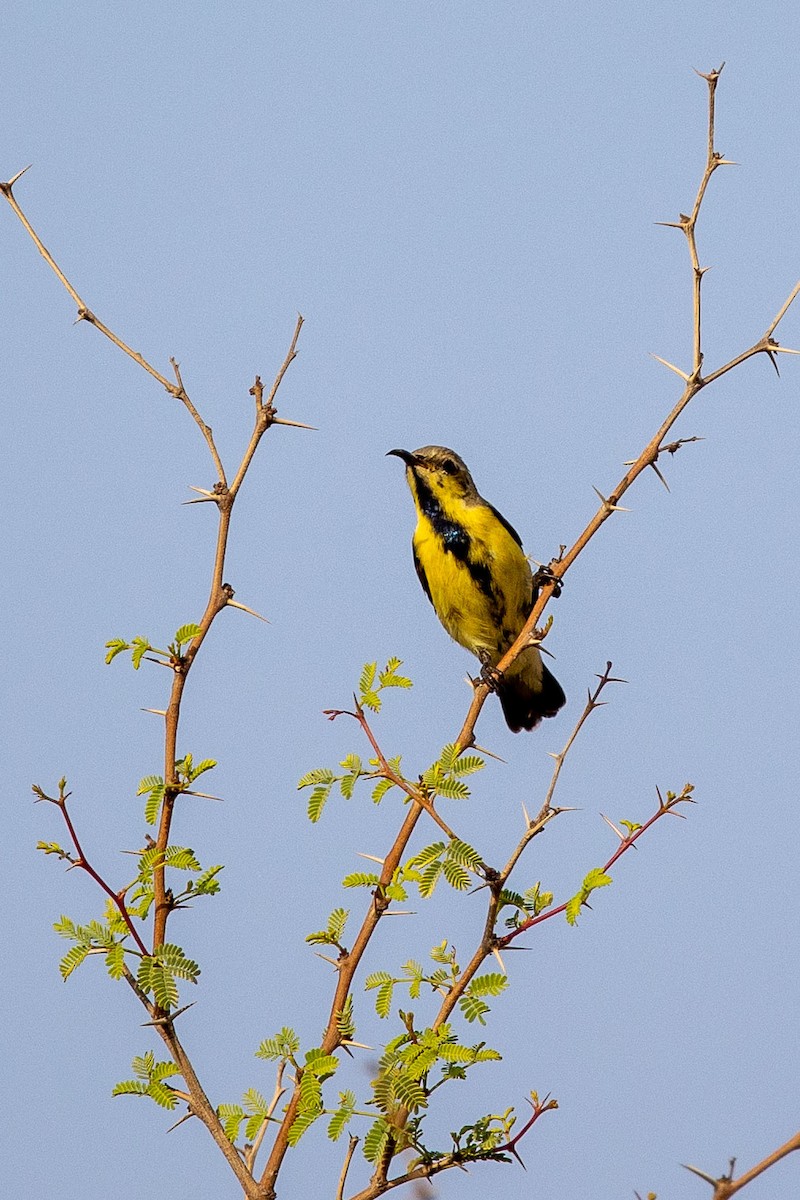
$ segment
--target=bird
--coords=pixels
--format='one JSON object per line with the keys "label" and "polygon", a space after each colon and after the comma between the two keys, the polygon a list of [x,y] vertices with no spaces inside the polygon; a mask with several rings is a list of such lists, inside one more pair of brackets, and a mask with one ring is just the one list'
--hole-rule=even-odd
{"label": "bird", "polygon": [[397,449],[386,452],[405,462],[407,482],[416,508],[417,522],[412,541],[414,563],[421,585],[444,628],[454,640],[479,658],[483,667],[483,677],[497,692],[508,727],[514,732],[534,729],[543,717],[554,717],[567,700],[561,686],[546,666],[537,647],[526,648],[499,678],[493,669],[516,639],[530,613],[538,591],[519,535],[503,515],[479,494],[468,467],[457,453],[447,447],[431,445],[412,451]]}

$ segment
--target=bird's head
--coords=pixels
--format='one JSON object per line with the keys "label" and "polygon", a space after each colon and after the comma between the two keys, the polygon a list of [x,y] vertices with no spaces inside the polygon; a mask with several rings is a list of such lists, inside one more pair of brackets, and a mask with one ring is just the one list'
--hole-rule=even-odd
{"label": "bird's head", "polygon": [[405,464],[407,481],[415,497],[421,492],[427,492],[439,497],[469,500],[477,497],[478,493],[467,466],[457,453],[447,447],[428,445],[412,452],[400,449],[393,449],[387,454],[399,457]]}

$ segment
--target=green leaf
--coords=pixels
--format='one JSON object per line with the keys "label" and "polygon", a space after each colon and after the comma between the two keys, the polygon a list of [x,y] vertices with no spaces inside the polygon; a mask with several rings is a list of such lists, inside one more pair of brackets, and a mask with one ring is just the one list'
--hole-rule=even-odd
{"label": "green leaf", "polygon": [[123,977],[124,973],[124,948],[122,943],[118,943],[110,949],[106,955],[106,966],[109,974],[113,979],[117,980]]}
{"label": "green leaf", "polygon": [[90,951],[90,946],[84,945],[77,945],[72,947],[60,961],[59,968],[62,977],[65,981],[69,976],[85,959]]}
{"label": "green leaf", "polygon": [[233,1104],[220,1104],[216,1109],[226,1135],[234,1145],[238,1139],[240,1126],[246,1115],[240,1106]]}
{"label": "green leaf", "polygon": [[446,799],[461,800],[469,798],[470,794],[470,790],[468,786],[459,780],[451,778],[440,778],[436,785],[436,789],[440,796]]}
{"label": "green leaf", "polygon": [[307,813],[309,820],[315,823],[319,820],[330,793],[331,788],[331,784],[321,784],[314,788],[309,799],[307,809]]}
{"label": "green leaf", "polygon": [[314,1111],[307,1111],[299,1112],[292,1124],[288,1132],[287,1140],[289,1145],[293,1147],[297,1144],[303,1135],[322,1113],[321,1109]]}
{"label": "green leaf", "polygon": [[484,1015],[490,1011],[488,1005],[483,1001],[474,995],[466,994],[460,997],[459,1001],[459,1005],[466,1020],[471,1023],[477,1020],[481,1024],[485,1025]]}
{"label": "green leaf", "polygon": [[184,644],[190,641],[200,633],[200,626],[193,623],[183,624],[177,631],[174,640],[175,644],[179,648]]}
{"label": "green leaf", "polygon": [[377,671],[377,663],[373,662],[364,664],[359,681],[359,691],[362,695],[372,689]]}
{"label": "green leaf", "polygon": [[597,888],[606,886],[612,883],[612,877],[607,874],[600,868],[593,868],[586,876],[583,883],[583,889],[588,893]]}
{"label": "green leaf", "polygon": [[336,1141],[346,1129],[353,1115],[356,1102],[355,1094],[349,1090],[339,1094],[340,1106],[333,1115],[328,1126],[328,1136],[330,1140]]}
{"label": "green leaf", "polygon": [[331,937],[337,942],[341,940],[349,915],[349,910],[341,907],[333,910],[328,919],[327,931]]}
{"label": "green leaf", "polygon": [[129,643],[122,639],[113,639],[104,644],[108,652],[105,657],[105,662],[108,666],[120,653],[126,652],[129,648]]}
{"label": "green leaf", "polygon": [[456,890],[462,891],[467,890],[470,886],[471,878],[468,872],[458,863],[447,857],[442,864],[442,872],[447,883]]}
{"label": "green leaf", "polygon": [[144,656],[152,647],[148,640],[142,637],[135,637],[131,643],[132,651],[132,664],[135,670],[139,669]]}
{"label": "green leaf", "polygon": [[395,1097],[407,1108],[413,1113],[427,1106],[427,1098],[423,1089],[415,1079],[405,1075],[398,1075],[394,1082],[394,1089]]}
{"label": "green leaf", "polygon": [[266,1116],[268,1111],[268,1107],[264,1097],[258,1090],[250,1088],[243,1094],[243,1104],[246,1111],[253,1115]]}
{"label": "green leaf", "polygon": [[391,1134],[392,1128],[383,1118],[379,1118],[373,1123],[364,1140],[363,1151],[366,1160],[374,1163],[379,1159]]}
{"label": "green leaf", "polygon": [[345,877],[342,881],[342,886],[347,888],[362,887],[374,887],[378,885],[379,881],[379,877],[377,874],[365,872],[355,872]]}
{"label": "green leaf", "polygon": [[317,768],[311,770],[300,779],[297,785],[298,790],[302,789],[306,787],[322,783],[332,784],[336,779],[335,773],[329,768]]}
{"label": "green leaf", "polygon": [[499,996],[508,986],[508,978],[504,973],[494,972],[475,977],[471,982],[468,988],[469,994],[476,996]]}
{"label": "green leaf", "polygon": [[375,691],[369,690],[362,693],[360,697],[361,704],[377,714],[380,711],[382,704],[380,697]]}
{"label": "green leaf", "polygon": [[569,924],[574,926],[577,922],[577,920],[584,898],[583,892],[580,892],[571,898],[566,904],[565,913],[566,919]]}
{"label": "green leaf", "polygon": [[463,755],[455,760],[450,772],[457,777],[472,774],[484,768],[486,763],[478,755]]}
{"label": "green leaf", "polygon": [[280,1059],[289,1059],[295,1056],[300,1049],[300,1041],[294,1030],[289,1027],[283,1027],[277,1036],[263,1040],[254,1056],[272,1061]]}
{"label": "green leaf", "polygon": [[419,893],[424,898],[429,898],[432,894],[441,875],[443,868],[442,862],[434,862],[423,871],[419,885]]}
{"label": "green leaf", "polygon": [[379,804],[383,798],[392,787],[396,786],[392,780],[384,778],[378,781],[372,792],[372,799],[375,804]]}

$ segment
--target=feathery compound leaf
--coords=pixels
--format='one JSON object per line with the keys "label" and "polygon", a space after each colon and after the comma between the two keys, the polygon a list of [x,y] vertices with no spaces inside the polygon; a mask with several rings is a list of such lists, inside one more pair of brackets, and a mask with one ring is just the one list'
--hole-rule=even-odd
{"label": "feathery compound leaf", "polygon": [[217,1113],[223,1126],[226,1136],[234,1145],[238,1139],[240,1126],[246,1115],[239,1105],[231,1104],[220,1104],[217,1109]]}
{"label": "feathery compound leaf", "polygon": [[315,1111],[308,1110],[299,1112],[289,1129],[287,1139],[290,1146],[295,1146],[308,1129],[322,1114],[322,1109],[321,1107]]}
{"label": "feathery compound leaf", "polygon": [[302,789],[306,787],[322,783],[331,784],[336,781],[336,774],[329,768],[317,768],[311,770],[299,780],[297,786],[298,790]]}
{"label": "feathery compound leaf", "polygon": [[163,943],[157,950],[157,959],[174,974],[179,977],[195,983],[200,973],[199,965],[194,961],[188,958],[180,947],[174,944]]}
{"label": "feathery compound leaf", "polygon": [[177,647],[179,648],[184,644],[190,641],[200,633],[200,626],[193,623],[187,623],[182,626],[176,631],[174,640]]}
{"label": "feathery compound leaf", "polygon": [[409,860],[409,865],[418,868],[423,868],[438,860],[447,847],[447,844],[443,842],[436,842],[422,849]]}
{"label": "feathery compound leaf", "polygon": [[132,650],[132,664],[135,670],[139,669],[144,656],[152,647],[148,640],[142,637],[134,637],[131,644]]}
{"label": "feathery compound leaf", "polygon": [[382,706],[382,702],[377,692],[371,690],[361,693],[360,700],[363,707],[367,707],[373,712],[378,713]]}
{"label": "feathery compound leaf", "polygon": [[379,804],[388,791],[395,785],[393,781],[385,778],[378,781],[372,792],[372,799],[375,804]]}
{"label": "feathery compound leaf", "polygon": [[502,993],[508,986],[508,977],[500,972],[495,972],[478,976],[472,980],[468,988],[469,994],[476,996],[496,996]]}
{"label": "feathery compound leaf", "polygon": [[455,838],[448,844],[447,851],[447,857],[453,861],[466,868],[473,870],[477,870],[482,864],[482,859],[479,853],[472,847],[468,844],[456,838]]}
{"label": "feathery compound leaf", "polygon": [[406,689],[412,687],[412,682],[409,678],[397,674],[397,670],[402,664],[402,660],[392,656],[387,662],[386,666],[383,671],[379,673],[379,683],[381,688],[396,687],[404,688]]}
{"label": "feathery compound leaf", "polygon": [[455,890],[462,891],[467,890],[470,886],[471,878],[468,872],[458,863],[448,858],[442,863],[442,872],[447,883]]}
{"label": "feathery compound leaf", "polygon": [[300,1047],[300,1041],[294,1030],[289,1027],[283,1027],[278,1035],[272,1038],[265,1039],[260,1045],[254,1056],[272,1061],[284,1058],[288,1060],[296,1055]]}
{"label": "feathery compound leaf", "polygon": [[382,1019],[387,1018],[390,1014],[393,995],[394,980],[390,980],[381,984],[377,991],[375,1005],[377,1015]]}
{"label": "feathery compound leaf", "polygon": [[427,1099],[424,1090],[416,1080],[406,1075],[398,1075],[394,1081],[394,1095],[410,1111],[415,1112],[427,1106]]}
{"label": "feathery compound leaf", "polygon": [[123,977],[124,973],[124,946],[120,943],[118,943],[110,949],[106,955],[106,967],[111,978],[117,980]]}
{"label": "feathery compound leaf", "polygon": [[584,899],[583,893],[580,892],[567,901],[565,909],[565,914],[567,922],[571,925],[575,925]]}
{"label": "feathery compound leaf", "polygon": [[446,799],[459,800],[469,799],[470,794],[470,790],[468,786],[459,780],[452,778],[441,778],[436,785],[436,789],[441,797]]}
{"label": "feathery compound leaf", "polygon": [[90,951],[90,947],[86,945],[76,945],[71,948],[61,960],[59,965],[59,969],[64,982],[69,976],[85,959]]}
{"label": "feathery compound leaf", "polygon": [[339,1094],[340,1106],[333,1115],[328,1126],[328,1136],[330,1140],[336,1141],[346,1129],[353,1115],[356,1101],[355,1094],[349,1090]]}
{"label": "feathery compound leaf", "polygon": [[267,1115],[268,1107],[264,1096],[257,1090],[252,1088],[245,1091],[243,1098],[243,1104],[245,1109],[249,1114],[263,1116]]}
{"label": "feathery compound leaf", "polygon": [[190,782],[194,782],[198,777],[217,766],[217,760],[209,759],[204,759],[194,766],[190,766],[188,772],[188,777]]}
{"label": "feathery compound leaf", "polygon": [[120,653],[126,652],[129,648],[129,643],[122,639],[113,639],[104,644],[108,652],[105,657],[105,662],[108,666]]}
{"label": "feathery compound leaf", "polygon": [[378,1118],[371,1127],[364,1140],[363,1149],[364,1157],[370,1162],[375,1162],[379,1159],[385,1148],[388,1140],[391,1135],[391,1126],[382,1118]]}
{"label": "feathery compound leaf", "polygon": [[480,999],[472,995],[467,994],[460,997],[459,1002],[459,1006],[466,1020],[471,1023],[477,1020],[480,1024],[485,1025],[484,1015],[490,1011],[488,1005]]}
{"label": "feathery compound leaf", "polygon": [[196,871],[200,871],[200,863],[196,858],[193,851],[189,848],[176,846],[167,846],[164,856],[165,865],[172,868],[181,870]]}
{"label": "feathery compound leaf", "polygon": [[337,1029],[341,1037],[345,1040],[352,1040],[355,1036],[355,1025],[353,1013],[354,1002],[352,993],[350,993],[345,1002],[343,1009],[336,1012],[335,1017]]}
{"label": "feathery compound leaf", "polygon": [[348,875],[342,881],[342,886],[346,888],[365,887],[374,887],[378,885],[379,881],[379,877],[377,874],[365,872],[356,872]]}
{"label": "feathery compound leaf", "polygon": [[594,868],[588,873],[583,882],[583,889],[588,893],[600,887],[606,886],[612,883],[612,877],[607,874],[600,868]]}
{"label": "feathery compound leaf", "polygon": [[349,910],[340,907],[333,910],[330,915],[328,920],[327,931],[332,938],[336,941],[340,940],[343,934],[349,915]]}
{"label": "feathery compound leaf", "polygon": [[325,805],[329,797],[331,788],[331,784],[320,784],[314,788],[309,799],[307,809],[307,814],[309,819],[312,823],[316,823],[320,818]]}
{"label": "feathery compound leaf", "polygon": [[362,695],[372,689],[377,671],[377,662],[373,662],[364,664],[358,685],[359,691]]}
{"label": "feathery compound leaf", "polygon": [[431,864],[422,872],[422,876],[418,886],[421,898],[429,898],[433,893],[443,870],[443,865],[440,860]]}
{"label": "feathery compound leaf", "polygon": [[458,756],[458,747],[455,742],[445,745],[437,761],[443,772],[450,773],[454,769]]}
{"label": "feathery compound leaf", "polygon": [[475,773],[485,767],[485,761],[476,755],[464,755],[456,759],[450,771],[454,776],[459,777]]}

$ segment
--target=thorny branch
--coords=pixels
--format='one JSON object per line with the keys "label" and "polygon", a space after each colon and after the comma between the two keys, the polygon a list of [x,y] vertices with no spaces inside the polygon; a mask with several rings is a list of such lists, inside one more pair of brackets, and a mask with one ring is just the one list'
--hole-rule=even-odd
{"label": "thorny branch", "polygon": [[735,1159],[731,1160],[728,1174],[715,1178],[695,1167],[686,1165],[686,1169],[709,1183],[713,1189],[711,1200],[727,1200],[790,1153],[800,1150],[800,1130],[794,1136],[754,1166],[737,1178],[734,1177]]}
{"label": "thorny branch", "polygon": [[[701,336],[701,283],[705,268],[700,267],[695,240],[696,226],[710,177],[718,167],[731,163],[715,150],[715,94],[723,64],[718,69],[702,75],[708,85],[708,143],[706,164],[690,215],[681,214],[679,221],[663,223],[684,231],[688,242],[693,278],[693,364],[689,373],[659,359],[684,380],[685,386],[679,399],[656,433],[608,496],[601,496],[601,505],[571,548],[549,564],[551,577],[544,582],[527,622],[514,643],[495,667],[501,675],[526,648],[537,641],[536,628],[546,608],[567,572],[608,518],[621,507],[619,502],[641,473],[656,464],[660,454],[670,448],[664,445],[665,438],[687,406],[700,390],[757,354],[766,354],[774,364],[777,353],[799,354],[800,351],[782,347],[773,337],[775,330],[800,292],[800,281],[796,284],[765,332],[751,347],[705,376],[701,374],[703,359]],[[473,745],[475,724],[490,690],[485,682],[476,683],[468,713],[456,740],[463,749]]]}
{"label": "thorny branch", "polygon": [[[298,317],[291,344],[266,400],[260,376],[251,389],[256,409],[253,433],[230,486],[212,434],[186,392],[178,363],[171,359],[175,383],[168,379],[113,332],[87,306],[44,245],[12,193],[21,172],[0,188],[34,244],[76,304],[79,319],[93,325],[187,408],[207,443],[219,479],[212,492],[202,492],[203,500],[218,504],[219,525],[210,593],[199,631],[183,655],[169,662],[174,675],[165,721],[165,792],[157,843],[163,852],[168,844],[171,816],[179,790],[175,772],[177,729],[186,677],[216,615],[233,602],[233,588],[222,582],[232,506],[262,436],[273,423],[311,428],[276,416],[273,399],[295,354],[303,317]],[[526,626],[497,667],[502,673],[527,646],[538,640],[537,625],[561,580],[641,473],[651,466],[658,475],[658,455],[675,452],[689,438],[667,443],[665,439],[682,412],[701,389],[755,355],[765,353],[774,364],[777,353],[800,354],[777,344],[772,335],[800,292],[799,281],[761,338],[735,358],[703,376],[701,309],[703,273],[696,247],[696,225],[712,172],[728,162],[715,150],[715,92],[722,67],[703,76],[708,86],[708,158],[691,213],[670,224],[682,230],[687,238],[693,279],[693,347],[691,372],[660,359],[685,385],[679,400],[629,470],[606,498],[572,547],[552,562]],[[295,1082],[260,1180],[253,1175],[256,1154],[285,1090],[280,1072],[270,1110],[253,1147],[241,1154],[230,1142],[174,1029],[177,1014],[164,1013],[148,998],[126,966],[125,977],[146,1010],[187,1084],[189,1111],[206,1125],[250,1200],[271,1200],[299,1103],[299,1081]],[[495,933],[501,891],[525,848],[561,810],[551,805],[563,762],[586,719],[600,704],[599,695],[612,680],[609,663],[560,755],[543,806],[533,821],[526,816],[526,830],[504,868],[486,877],[490,896],[482,943],[441,1006],[435,1024],[438,1028],[449,1015],[484,961],[531,927],[564,911],[565,905],[540,913],[499,939]],[[343,951],[336,965],[338,978],[320,1050],[331,1054],[343,1044],[338,1024],[360,962],[382,915],[390,905],[385,895],[424,808],[450,838],[454,836],[426,799],[398,777],[397,783],[414,801],[390,850],[383,861],[379,885],[351,949]],[[404,1184],[424,1179],[464,1162],[453,1153],[389,1179],[384,1168],[351,1200],[371,1200]],[[754,1177],[800,1145],[800,1133],[736,1181],[730,1176],[716,1180],[690,1167],[714,1186],[713,1200],[726,1200]],[[624,837],[602,870],[607,871],[661,817],[691,798],[689,786],[678,796],[668,796],[645,824]],[[162,867],[157,871],[153,950],[163,943],[171,909]],[[479,682],[457,742],[464,749],[474,744],[474,727],[490,688]],[[63,803],[63,810],[78,858],[71,861],[87,870],[126,918],[125,902],[86,862]],[[510,1141],[493,1152],[515,1154],[517,1143],[539,1117],[555,1103],[534,1101],[534,1114]],[[381,753],[365,720],[357,714],[388,779],[392,769]],[[338,1187],[342,1196],[354,1145],[351,1141]],[[126,921],[141,952],[147,952],[128,916]],[[396,1118],[399,1128],[408,1116],[401,1111]],[[383,1160],[388,1169],[391,1152]]]}
{"label": "thorny branch", "polygon": [[[251,461],[265,432],[275,423],[311,429],[303,423],[278,418],[274,404],[277,391],[296,354],[303,318],[298,315],[289,349],[266,399],[261,379],[257,376],[251,392],[255,398],[255,419],[251,436],[230,486],[210,427],[205,423],[184,387],[179,364],[171,359],[175,382],[170,381],[99,319],[86,304],[45,245],[14,196],[13,188],[24,170],[0,186],[2,192],[38,250],[77,306],[78,318],[94,326],[184,405],[205,438],[218,478],[213,491],[204,494],[206,499],[217,504],[219,521],[209,597],[197,633],[183,654],[174,655],[167,664],[174,673],[165,719],[164,799],[161,807],[156,845],[160,853],[154,871],[154,912],[152,953],[166,941],[166,927],[174,903],[165,882],[165,858],[175,801],[182,791],[176,774],[177,742],[183,692],[193,663],[216,616],[233,601],[234,589],[223,581],[225,561],[233,506]],[[252,1173],[228,1138],[174,1030],[174,1017],[151,1002],[128,970],[122,974],[142,1002],[185,1080],[190,1098],[190,1112],[203,1121],[236,1175],[246,1196],[255,1198],[261,1195]],[[86,861],[67,810],[63,790],[58,801],[79,858],[73,862],[87,871],[114,902],[128,926],[141,954],[149,953],[133,924],[122,897],[113,890]]]}

